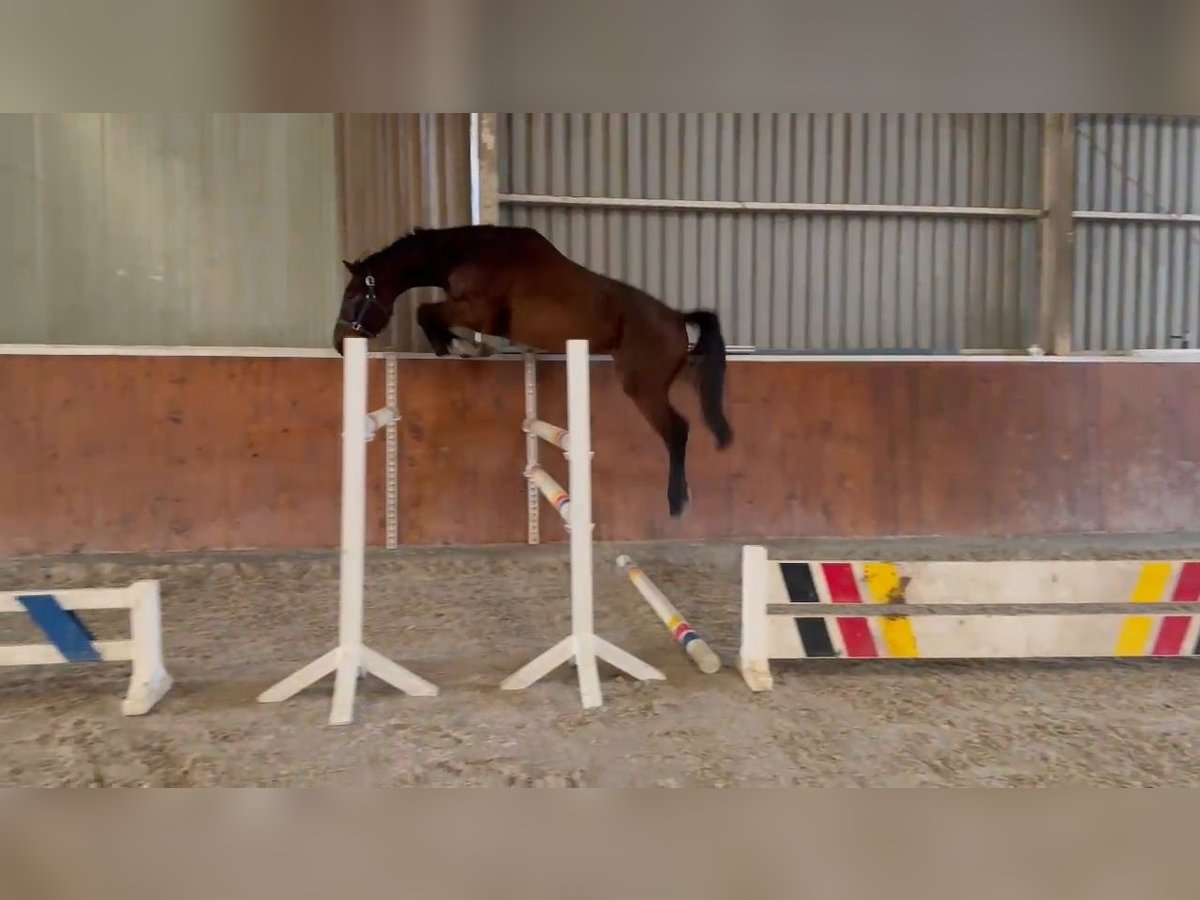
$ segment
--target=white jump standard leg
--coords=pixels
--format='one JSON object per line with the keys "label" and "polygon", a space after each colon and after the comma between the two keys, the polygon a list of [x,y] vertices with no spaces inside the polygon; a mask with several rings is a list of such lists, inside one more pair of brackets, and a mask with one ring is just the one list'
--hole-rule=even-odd
{"label": "white jump standard leg", "polygon": [[348,338],[344,341],[342,486],[340,572],[339,645],[260,694],[259,702],[282,702],[330,674],[335,675],[330,724],[345,724],[352,721],[358,677],[369,672],[399,690],[414,696],[436,696],[437,686],[363,645],[363,587],[364,583],[366,443],[373,435],[373,430],[396,421],[395,411],[381,410],[368,415],[366,410],[367,378],[366,339]]}
{"label": "white jump standard leg", "polygon": [[552,426],[541,427],[527,420],[526,432],[561,447],[569,447],[569,501],[549,496],[557,486],[547,475],[545,479],[536,478],[540,468],[533,465],[526,475],[559,511],[569,529],[570,547],[572,633],[504,680],[499,687],[505,690],[520,690],[528,687],[571,659],[576,663],[583,708],[598,708],[603,702],[597,663],[599,658],[638,680],[665,680],[664,673],[594,634],[593,607],[593,566],[592,539],[589,357],[587,341],[573,340],[567,343],[568,425],[566,434]]}
{"label": "white jump standard leg", "polygon": [[738,660],[738,668],[747,686],[754,692],[771,691],[774,683],[770,665],[770,648],[767,606],[768,553],[765,547],[754,545],[745,545],[742,552],[742,632]]}
{"label": "white jump standard leg", "polygon": [[131,676],[126,697],[122,703],[122,714],[129,716],[144,715],[162,699],[173,685],[173,680],[165,667],[163,659],[159,583],[153,580],[142,580],[131,585],[131,640],[133,647]]}

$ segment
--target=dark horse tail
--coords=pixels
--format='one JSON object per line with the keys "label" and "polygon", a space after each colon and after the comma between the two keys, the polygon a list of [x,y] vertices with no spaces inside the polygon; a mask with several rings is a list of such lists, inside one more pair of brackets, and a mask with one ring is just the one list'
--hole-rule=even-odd
{"label": "dark horse tail", "polygon": [[683,314],[684,322],[699,327],[699,337],[691,353],[696,359],[695,364],[699,377],[698,389],[702,412],[707,425],[716,438],[718,449],[725,449],[733,440],[733,433],[723,411],[723,399],[726,363],[726,348],[717,314],[706,310],[697,310]]}

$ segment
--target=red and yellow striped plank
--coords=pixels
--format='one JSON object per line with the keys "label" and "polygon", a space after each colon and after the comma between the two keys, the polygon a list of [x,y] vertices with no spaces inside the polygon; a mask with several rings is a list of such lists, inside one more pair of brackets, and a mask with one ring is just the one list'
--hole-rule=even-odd
{"label": "red and yellow striped plank", "polygon": [[[1155,617],[1131,615],[1125,621],[1118,636],[1115,655],[1119,657],[1170,656],[1181,655],[1192,620],[1190,616]],[[1143,565],[1139,580],[1130,598],[1132,604],[1161,602],[1196,603],[1200,598],[1200,563],[1188,562],[1178,565],[1167,562],[1148,562]]]}
{"label": "red and yellow striped plank", "polygon": [[[832,657],[861,658],[915,658],[920,656],[911,620],[904,616],[876,618],[836,616],[775,621],[771,639],[779,658],[809,658]],[[768,576],[772,585],[770,602],[819,602],[851,605],[894,602],[902,589],[902,580],[895,564],[874,562],[783,563]]]}
{"label": "red and yellow striped plank", "polygon": [[866,603],[958,604],[1051,603],[1151,603],[1168,601],[1181,604],[1181,615],[1093,614],[856,617],[852,615],[815,618],[770,617],[769,634],[772,658],[1040,658],[1192,656],[1200,649],[1200,561],[1077,560],[1073,561],[957,561],[907,562],[857,561],[772,561],[768,574],[768,603],[815,602],[852,605]]}

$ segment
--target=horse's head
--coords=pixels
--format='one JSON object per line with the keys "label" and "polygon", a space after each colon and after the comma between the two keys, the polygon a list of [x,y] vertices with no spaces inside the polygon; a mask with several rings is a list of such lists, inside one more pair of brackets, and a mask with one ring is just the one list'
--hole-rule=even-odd
{"label": "horse's head", "polygon": [[340,355],[345,337],[357,337],[374,338],[385,328],[391,316],[391,298],[379,293],[384,288],[377,284],[375,274],[362,264],[342,260],[351,277],[344,292],[333,334],[333,346]]}

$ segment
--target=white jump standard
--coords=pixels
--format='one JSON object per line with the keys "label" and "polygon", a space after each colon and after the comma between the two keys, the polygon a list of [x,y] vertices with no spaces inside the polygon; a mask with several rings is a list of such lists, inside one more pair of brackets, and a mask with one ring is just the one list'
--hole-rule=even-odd
{"label": "white jump standard", "polygon": [[[593,708],[603,705],[597,662],[598,657],[638,680],[666,680],[663,673],[594,633],[593,608],[593,550],[592,539],[589,356],[587,340],[567,341],[568,430],[536,420],[536,396],[527,380],[526,389],[527,479],[531,487],[541,492],[564,520],[569,531],[572,633],[500,683],[503,690],[525,689],[561,665],[575,660],[583,708]],[[569,465],[569,495],[536,462],[537,437],[563,450]]]}
{"label": "white jump standard", "polygon": [[[142,715],[150,711],[169,690],[173,682],[163,663],[159,582],[145,579],[123,588],[110,588],[0,592],[0,613],[26,613],[48,639],[48,644],[0,646],[0,667],[129,661],[132,666],[128,689],[120,709],[125,716]],[[130,614],[130,638],[125,640],[96,641],[77,614],[80,610],[128,609]]]}
{"label": "white jump standard", "polygon": [[339,641],[337,646],[259,695],[259,702],[278,702],[288,699],[327,675],[335,674],[330,724],[345,724],[352,721],[357,682],[360,673],[370,673],[403,692],[416,696],[435,696],[439,692],[436,686],[363,644],[363,606],[365,539],[366,445],[377,430],[398,421],[396,410],[386,408],[367,414],[367,340],[352,336],[344,341],[340,576]]}

